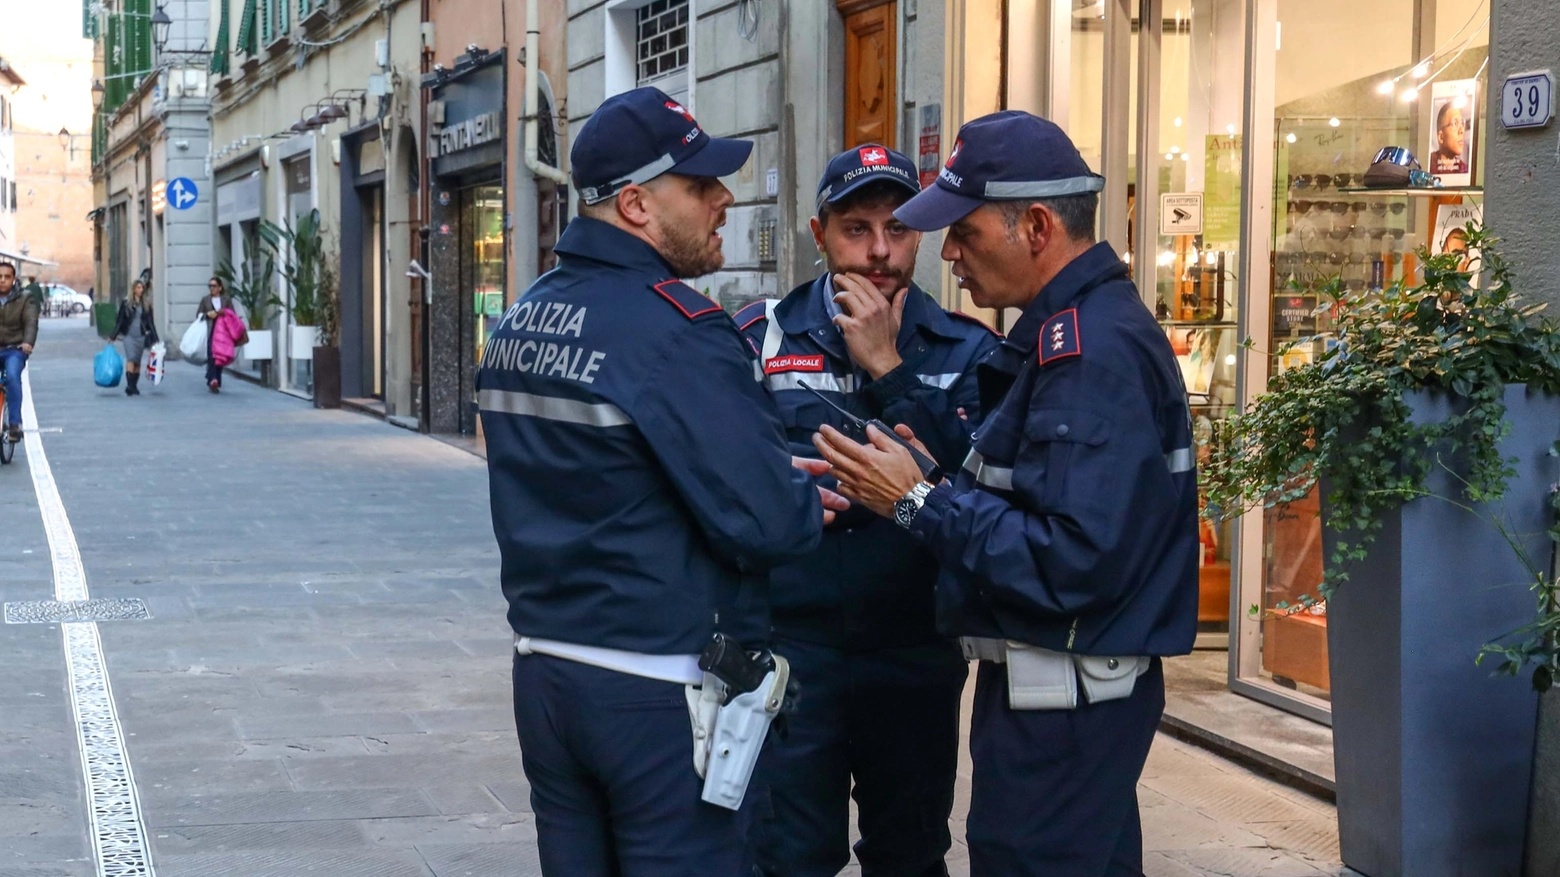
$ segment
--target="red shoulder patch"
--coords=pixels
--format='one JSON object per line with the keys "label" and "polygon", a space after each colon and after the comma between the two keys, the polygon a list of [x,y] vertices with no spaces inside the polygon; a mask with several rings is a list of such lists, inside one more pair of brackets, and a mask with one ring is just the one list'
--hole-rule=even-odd
{"label": "red shoulder patch", "polygon": [[1039,365],[1044,366],[1063,358],[1081,356],[1081,338],[1079,334],[1076,309],[1068,309],[1056,314],[1045,323],[1040,333],[1038,348]]}
{"label": "red shoulder patch", "polygon": [[733,317],[738,329],[744,331],[757,322],[765,318],[767,314],[766,303],[761,300],[749,304],[738,311]]}
{"label": "red shoulder patch", "polygon": [[993,327],[976,317],[955,310],[951,310],[946,312],[949,316],[980,327],[986,330],[1000,339],[1003,335]]}
{"label": "red shoulder patch", "polygon": [[656,292],[672,304],[690,320],[710,313],[722,311],[722,307],[679,280],[665,280],[653,286]]}

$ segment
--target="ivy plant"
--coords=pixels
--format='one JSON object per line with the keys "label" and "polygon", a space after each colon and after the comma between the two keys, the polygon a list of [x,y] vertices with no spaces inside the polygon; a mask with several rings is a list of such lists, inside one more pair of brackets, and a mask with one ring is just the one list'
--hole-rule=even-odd
{"label": "ivy plant", "polygon": [[[1560,604],[1549,555],[1534,559],[1488,505],[1502,498],[1516,469],[1497,447],[1506,433],[1504,387],[1524,383],[1532,390],[1560,394],[1560,324],[1539,314],[1545,305],[1524,303],[1515,290],[1513,273],[1498,251],[1498,240],[1476,224],[1468,229],[1469,250],[1480,255],[1471,272],[1460,253],[1433,255],[1421,248],[1422,278],[1417,284],[1399,282],[1381,291],[1350,291],[1335,277],[1319,285],[1317,316],[1330,315],[1333,333],[1325,352],[1310,362],[1280,373],[1248,409],[1214,425],[1202,467],[1207,516],[1220,521],[1257,508],[1282,508],[1327,482],[1325,526],[1340,536],[1327,560],[1319,594],[1324,599],[1349,579],[1350,565],[1365,558],[1381,529],[1384,514],[1397,505],[1421,498],[1452,502],[1499,528],[1527,568],[1536,604],[1535,621],[1485,646],[1478,657],[1499,658],[1498,672],[1513,675],[1532,665],[1534,687],[1546,691],[1560,670]],[[1412,423],[1405,393],[1436,390],[1457,398],[1445,419]],[[1427,478],[1438,469],[1453,474],[1457,495],[1436,495],[1427,486]],[[1560,542],[1560,492],[1552,485],[1548,504],[1550,542]]]}

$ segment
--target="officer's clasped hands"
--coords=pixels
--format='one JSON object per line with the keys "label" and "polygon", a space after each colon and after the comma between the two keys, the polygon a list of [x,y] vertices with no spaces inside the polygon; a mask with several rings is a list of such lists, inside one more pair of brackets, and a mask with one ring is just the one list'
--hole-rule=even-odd
{"label": "officer's clasped hands", "polygon": [[[870,444],[859,444],[831,426],[823,425],[813,438],[814,444],[831,467],[840,487],[840,493],[885,517],[892,516],[894,504],[924,479],[922,472],[907,449],[873,427],[866,429]],[[901,424],[894,427],[896,433],[925,454],[926,449],[908,426]]]}

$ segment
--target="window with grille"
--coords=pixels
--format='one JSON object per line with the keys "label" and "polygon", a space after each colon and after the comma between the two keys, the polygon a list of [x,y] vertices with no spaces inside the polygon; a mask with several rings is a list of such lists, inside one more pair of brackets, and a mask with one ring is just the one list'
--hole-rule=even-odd
{"label": "window with grille", "polygon": [[[650,85],[680,75],[685,82],[689,58],[689,0],[655,0],[637,10],[636,46],[637,78],[638,85]],[[686,94],[686,84],[675,90]],[[674,89],[662,88],[670,94]]]}

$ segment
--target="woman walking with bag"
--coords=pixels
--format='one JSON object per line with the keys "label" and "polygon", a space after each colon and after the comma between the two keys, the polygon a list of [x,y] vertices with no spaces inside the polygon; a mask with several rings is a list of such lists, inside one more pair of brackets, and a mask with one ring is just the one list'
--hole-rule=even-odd
{"label": "woman walking with bag", "polygon": [[[225,286],[220,278],[213,276],[208,282],[208,294],[202,298],[198,306],[199,318],[207,319],[207,337],[206,352],[207,356],[206,379],[209,391],[214,394],[220,392],[223,368],[233,362],[233,349],[237,344],[241,344],[242,322],[233,307],[231,298],[225,294]],[[226,357],[220,361],[214,350],[220,346],[226,349]],[[222,345],[218,344],[218,329],[223,326]],[[234,323],[239,327],[238,334],[231,328]],[[230,316],[231,321],[222,318]]]}
{"label": "woman walking with bag", "polygon": [[138,386],[142,359],[147,348],[159,342],[150,302],[145,301],[146,285],[138,279],[133,285],[129,297],[120,303],[114,331],[109,341],[119,340],[123,343],[125,363],[125,392],[127,396],[140,396]]}

